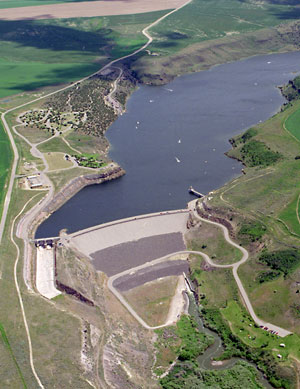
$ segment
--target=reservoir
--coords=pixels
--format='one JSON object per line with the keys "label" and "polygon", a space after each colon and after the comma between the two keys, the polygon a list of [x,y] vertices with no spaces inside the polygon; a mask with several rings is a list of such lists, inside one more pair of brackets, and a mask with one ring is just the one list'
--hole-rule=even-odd
{"label": "reservoir", "polygon": [[127,111],[115,121],[106,134],[111,145],[110,156],[124,168],[127,174],[120,179],[103,184],[86,187],[46,220],[37,230],[36,237],[40,238],[57,235],[63,227],[72,232],[110,221],[131,216],[159,211],[183,208],[193,197],[187,192],[190,185],[203,194],[221,186],[241,173],[242,164],[223,155],[230,147],[228,139],[249,127],[268,118],[278,111],[284,100],[277,87],[292,79],[300,69],[300,52],[253,57],[249,59],[214,67],[210,70],[179,77],[167,85],[158,87],[142,86],[132,95],[127,104]]}

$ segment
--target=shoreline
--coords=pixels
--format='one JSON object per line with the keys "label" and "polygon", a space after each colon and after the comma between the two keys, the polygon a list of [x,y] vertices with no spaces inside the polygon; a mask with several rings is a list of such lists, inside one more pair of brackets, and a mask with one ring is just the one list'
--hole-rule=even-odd
{"label": "shoreline", "polygon": [[125,170],[120,166],[118,164],[114,164],[110,169],[106,169],[105,173],[99,172],[93,174],[83,175],[76,177],[67,182],[53,197],[51,201],[43,207],[40,214],[35,221],[33,228],[31,229],[31,233],[34,237],[39,226],[49,217],[62,206],[79,192],[79,191],[88,186],[97,184],[101,184],[105,182],[117,179],[121,177],[126,174]]}
{"label": "shoreline", "polygon": [[[246,174],[245,168],[246,166],[244,162],[235,156],[229,155],[230,151],[234,149],[233,145],[231,141],[234,137],[227,140],[231,146],[224,154],[229,158],[237,161],[242,164],[242,168],[240,174],[232,179],[228,181],[220,187],[214,188],[213,191],[218,190],[232,181]],[[72,193],[69,197],[58,203],[55,209],[46,210],[47,214],[39,222],[35,229],[34,234],[37,229],[51,214],[59,209],[63,204],[69,200],[75,195],[82,189],[87,185],[84,185],[80,188]],[[272,112],[270,117],[267,120],[273,116],[281,112],[287,101],[287,100],[282,91],[284,85],[274,86],[274,89],[284,98],[284,102],[277,109]],[[134,87],[126,97],[126,101],[122,114],[126,112],[126,105],[129,99],[139,88],[145,84],[139,82],[136,84],[132,84]],[[108,144],[105,153],[105,157],[109,159],[109,154],[112,145],[106,136],[107,132],[115,121],[119,118],[120,114],[110,125],[107,129],[103,135]],[[246,131],[253,126],[259,125],[260,121],[254,124],[243,128],[239,135],[235,135],[235,137],[242,135]],[[186,73],[188,74],[176,76],[175,78],[186,76],[193,74],[194,73]],[[240,60],[232,62],[242,62],[248,59],[246,58]],[[72,185],[72,182],[70,182],[65,186]],[[130,81],[130,76],[125,78]],[[278,55],[273,53],[272,53],[268,55]],[[221,66],[225,64],[214,65],[217,66]],[[261,55],[257,55],[256,57],[261,57]],[[64,191],[63,187],[60,192]],[[199,73],[203,71],[200,69]],[[88,185],[92,185],[94,183],[88,184]],[[255,56],[248,57],[251,58]],[[125,70],[126,77],[127,75]],[[154,87],[157,85],[153,85]]]}

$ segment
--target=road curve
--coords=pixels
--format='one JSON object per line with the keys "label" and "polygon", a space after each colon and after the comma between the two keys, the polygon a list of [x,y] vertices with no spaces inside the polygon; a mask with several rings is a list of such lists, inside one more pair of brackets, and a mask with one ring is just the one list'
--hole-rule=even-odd
{"label": "road curve", "polygon": [[149,330],[160,328],[173,324],[168,322],[162,325],[153,327],[149,326],[135,311],[127,302],[120,292],[113,286],[115,280],[120,277],[130,273],[159,263],[178,255],[187,254],[192,254],[201,255],[211,266],[219,268],[232,268],[234,278],[238,287],[240,293],[249,313],[256,324],[260,326],[267,327],[269,330],[277,332],[279,336],[284,337],[293,333],[273,324],[267,322],[257,317],[254,310],[247,293],[239,277],[238,272],[239,266],[246,262],[249,257],[249,254],[247,250],[236,243],[230,238],[228,229],[224,225],[200,217],[196,210],[196,204],[197,200],[193,200],[188,205],[189,210],[198,220],[217,226],[223,230],[224,237],[227,242],[242,252],[242,257],[240,261],[232,264],[224,265],[216,264],[207,254],[200,251],[186,250],[169,254],[163,257],[128,270],[122,272],[113,276],[108,279],[108,287],[111,291],[143,327]]}
{"label": "road curve", "polygon": [[260,326],[267,327],[269,330],[277,332],[279,336],[284,337],[293,333],[282,328],[272,324],[264,321],[257,317],[254,310],[247,293],[240,279],[238,274],[238,270],[241,265],[247,261],[249,255],[247,250],[231,240],[229,233],[227,228],[221,224],[200,217],[196,210],[196,205],[197,199],[189,203],[189,207],[195,217],[199,220],[207,223],[212,224],[217,226],[223,230],[225,240],[230,244],[238,249],[242,252],[243,256],[241,260],[233,264],[227,265],[221,265],[215,264],[205,253],[201,253],[212,266],[217,267],[223,267],[232,268],[234,278],[236,282],[243,300],[246,306],[249,313],[256,324]]}
{"label": "road curve", "polygon": [[168,260],[176,255],[181,254],[186,254],[186,250],[181,252],[178,252],[169,254],[165,256],[136,267],[129,269],[110,277],[108,280],[108,287],[110,290],[119,300],[127,309],[138,322],[145,328],[149,330],[153,330],[174,324],[174,321],[170,320],[163,324],[158,326],[149,326],[136,312],[130,305],[122,295],[113,285],[114,281],[123,276],[150,266],[153,266],[160,263]]}
{"label": "road curve", "polygon": [[[14,158],[13,164],[11,170],[11,172],[8,189],[6,195],[3,210],[1,217],[0,226],[0,245],[1,243],[11,197],[15,175],[19,158],[19,154],[14,140],[9,126],[5,118],[6,114],[7,114],[21,108],[33,103],[54,95],[65,90],[72,88],[74,84],[71,84],[64,87],[40,97],[7,110],[1,114],[1,118],[10,141],[13,150]],[[193,0],[189,0],[177,8],[171,11],[158,19],[143,29],[142,32],[147,38],[149,41],[140,48],[136,50],[132,53],[119,58],[112,61],[105,65],[99,70],[79,80],[75,84],[81,83],[84,81],[108,68],[112,65],[123,60],[131,57],[137,54],[145,49],[152,43],[153,39],[149,33],[149,29],[153,27],[172,14],[176,12],[184,7]]]}
{"label": "road curve", "polygon": [[[11,169],[7,192],[6,192],[0,224],[0,244],[1,244],[12,194],[19,158],[19,153],[10,128],[6,120],[5,116],[9,113],[33,103],[54,95],[62,91],[72,88],[74,84],[70,84],[43,96],[9,109],[1,114],[1,118],[6,132],[9,138],[13,152],[13,163]],[[53,185],[46,175],[44,175],[48,181],[50,189],[44,199],[37,204],[28,212],[22,218],[18,226],[19,235],[24,241],[24,258],[23,275],[25,283],[28,289],[32,290],[29,279],[27,279],[27,273],[26,269],[29,259],[29,251],[28,232],[30,224],[46,204],[52,200],[54,189]],[[184,4],[163,16],[145,28],[142,32],[147,38],[148,42],[139,49],[130,54],[112,61],[93,74],[83,78],[76,82],[77,84],[82,82],[97,74],[115,63],[127,58],[131,57],[140,52],[150,45],[153,39],[148,32],[149,29],[167,17],[185,6],[193,0],[188,0]],[[12,228],[11,233],[11,241],[16,247],[18,253],[14,268],[15,280],[15,284],[19,298],[21,308],[27,335],[30,352],[30,364],[35,377],[40,388],[44,388],[34,368],[32,356],[32,349],[30,336],[19,286],[17,280],[16,270],[20,254],[18,245],[14,242],[14,232]],[[46,162],[44,173],[47,169],[48,166]],[[17,217],[15,217],[12,225],[14,228],[14,224]],[[25,205],[21,212],[18,216],[25,210]],[[36,146],[32,151],[37,151]]]}

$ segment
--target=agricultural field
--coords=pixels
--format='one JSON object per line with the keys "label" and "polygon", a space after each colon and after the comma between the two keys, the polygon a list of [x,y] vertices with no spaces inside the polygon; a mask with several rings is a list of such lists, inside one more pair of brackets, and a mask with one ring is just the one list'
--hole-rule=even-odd
{"label": "agricultural field", "polygon": [[[253,3],[235,0],[215,0],[208,2],[204,0],[197,0],[188,5],[170,17],[165,22],[154,27],[152,31],[156,40],[151,47],[153,51],[163,55],[171,54],[191,45],[201,41],[218,39],[226,36],[230,36],[260,29],[267,27],[272,27],[282,22],[287,14],[287,7],[280,5],[269,5],[259,6]],[[295,8],[294,15],[294,20],[299,16],[297,8]],[[289,19],[293,19],[293,9],[289,8],[290,14]]]}
{"label": "agricultural field", "polygon": [[298,20],[299,14],[299,8],[295,5],[276,2],[262,2],[258,3],[250,0],[243,1],[237,0],[214,0],[208,2],[204,0],[195,0],[156,26],[151,31],[155,39],[149,48],[151,55],[140,57],[136,61],[130,60],[129,65],[135,72],[139,80],[148,83],[159,84],[167,82],[179,74],[207,69],[211,66],[244,58],[254,55],[291,50],[294,45],[294,50],[298,50],[299,32]]}
{"label": "agricultural field", "polygon": [[143,28],[164,14],[160,11],[146,14],[103,17],[68,19],[59,19],[35,21],[26,20],[20,21],[0,21],[0,49],[2,54],[0,62],[0,81],[1,85],[0,98],[26,91],[38,89],[50,85],[61,84],[77,80],[95,72],[112,59],[118,58],[139,48],[146,42],[146,38],[141,32]]}

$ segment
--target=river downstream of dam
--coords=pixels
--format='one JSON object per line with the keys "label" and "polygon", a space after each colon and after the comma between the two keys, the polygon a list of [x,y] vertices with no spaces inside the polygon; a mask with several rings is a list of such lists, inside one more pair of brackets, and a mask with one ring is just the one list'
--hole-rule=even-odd
{"label": "river downstream of dam", "polygon": [[252,125],[265,120],[278,111],[284,100],[277,86],[281,85],[293,78],[300,69],[300,52],[253,57],[249,59],[214,67],[210,70],[179,77],[167,85],[158,87],[142,86],[132,95],[127,104],[127,111],[115,121],[106,134],[111,145],[110,156],[124,168],[127,174],[122,178],[103,184],[84,188],[38,227],[36,238],[57,236],[60,230],[66,228],[69,233],[106,222],[131,216],[173,209],[184,208],[191,199],[188,189],[190,185],[202,193],[206,193],[221,186],[241,173],[242,164],[223,155],[230,147],[229,138],[241,132]]}

